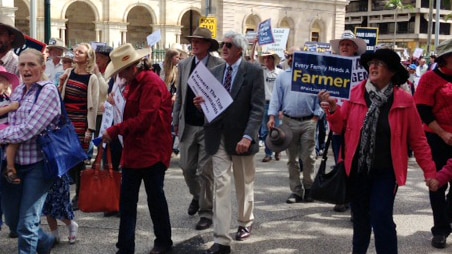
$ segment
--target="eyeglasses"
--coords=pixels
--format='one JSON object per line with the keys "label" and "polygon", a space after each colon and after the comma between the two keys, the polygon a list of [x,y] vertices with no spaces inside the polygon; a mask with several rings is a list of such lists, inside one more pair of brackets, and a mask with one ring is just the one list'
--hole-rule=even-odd
{"label": "eyeglasses", "polygon": [[229,49],[234,45],[230,42],[223,42],[220,44],[220,48],[223,48],[225,46]]}
{"label": "eyeglasses", "polygon": [[294,57],[293,56],[293,54],[286,54],[285,57],[287,59]]}
{"label": "eyeglasses", "polygon": [[374,66],[381,67],[386,66],[386,63],[380,60],[372,60],[370,61],[366,64],[370,67],[372,65],[376,65]]}

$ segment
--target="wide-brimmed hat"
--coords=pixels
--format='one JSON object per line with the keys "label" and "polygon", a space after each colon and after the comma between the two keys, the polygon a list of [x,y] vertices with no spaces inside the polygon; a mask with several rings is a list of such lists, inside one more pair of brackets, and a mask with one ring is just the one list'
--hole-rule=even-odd
{"label": "wide-brimmed hat", "polygon": [[110,54],[113,50],[113,47],[106,45],[101,45],[96,47],[95,53],[97,53],[107,56],[108,58]]}
{"label": "wide-brimmed hat", "polygon": [[58,38],[50,38],[47,47],[49,50],[53,48],[62,49],[60,50],[67,51],[68,49],[65,44],[64,41]]}
{"label": "wide-brimmed hat", "polygon": [[22,47],[25,43],[25,38],[22,32],[18,30],[18,29],[14,27],[14,22],[11,18],[6,16],[2,14],[1,16],[0,14],[0,26],[1,26],[5,27],[8,31],[14,35],[15,37],[14,41],[12,43],[12,48],[18,48]]}
{"label": "wide-brimmed hat", "polygon": [[105,71],[105,78],[108,78],[115,74],[132,65],[137,63],[139,61],[144,57],[149,54],[148,49],[136,50],[129,42],[115,49],[110,53],[110,58],[111,60],[107,67]]}
{"label": "wide-brimmed hat", "polygon": [[13,90],[18,86],[20,82],[18,77],[16,75],[9,72],[4,68],[6,67],[0,66],[0,76],[4,77],[11,85]]}
{"label": "wide-brimmed hat", "polygon": [[216,51],[219,49],[219,45],[218,41],[212,38],[212,34],[210,30],[206,28],[200,27],[198,27],[191,36],[186,36],[186,37],[191,43],[191,39],[194,38],[198,38],[206,40],[211,42],[211,47],[210,45],[209,51]]}
{"label": "wide-brimmed hat", "polygon": [[274,62],[275,66],[279,65],[279,64],[281,60],[278,54],[274,52],[263,52],[259,57],[259,61],[262,65],[264,62],[264,57],[267,56],[272,56],[274,58]]}
{"label": "wide-brimmed hat", "polygon": [[280,152],[286,149],[289,145],[292,139],[293,135],[293,134],[289,126],[285,124],[283,124],[270,130],[266,138],[265,143],[268,148],[274,152]]}
{"label": "wide-brimmed hat", "polygon": [[330,40],[331,49],[336,53],[338,54],[340,50],[339,47],[341,41],[345,40],[349,40],[355,43],[358,47],[357,54],[360,55],[364,54],[367,50],[367,46],[366,42],[362,39],[361,38],[357,38],[353,32],[349,30],[345,30],[342,35],[340,39],[336,39]]}
{"label": "wide-brimmed hat", "polygon": [[437,59],[439,59],[447,54],[452,53],[452,39],[448,39],[440,43],[436,48],[436,53]]}
{"label": "wide-brimmed hat", "polygon": [[409,76],[407,69],[402,65],[400,56],[396,52],[391,49],[382,48],[377,50],[373,52],[369,52],[362,55],[360,59],[360,64],[365,68],[368,73],[369,70],[368,62],[375,59],[384,62],[389,70],[395,73],[392,79],[393,85],[400,85],[406,82]]}

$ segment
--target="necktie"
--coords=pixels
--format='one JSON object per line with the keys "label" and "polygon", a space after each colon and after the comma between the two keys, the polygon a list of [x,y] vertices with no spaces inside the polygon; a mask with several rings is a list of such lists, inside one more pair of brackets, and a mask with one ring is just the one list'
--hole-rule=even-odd
{"label": "necktie", "polygon": [[232,81],[232,68],[233,67],[229,66],[228,65],[226,75],[225,77],[224,84],[223,84],[225,89],[229,92],[231,87]]}

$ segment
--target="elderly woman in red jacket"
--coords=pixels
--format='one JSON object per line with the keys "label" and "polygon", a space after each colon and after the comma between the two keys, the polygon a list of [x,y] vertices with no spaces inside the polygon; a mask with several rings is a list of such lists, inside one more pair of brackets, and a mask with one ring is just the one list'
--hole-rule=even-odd
{"label": "elderly woman in red jacket", "polygon": [[148,205],[153,225],[155,237],[154,244],[151,254],[166,253],[172,248],[173,243],[171,239],[171,228],[168,207],[163,188],[165,171],[169,166],[172,149],[171,122],[171,96],[164,82],[154,73],[150,69],[151,65],[143,57],[147,54],[135,50],[131,44],[127,43],[112,51],[110,55],[111,61],[107,67],[105,74],[106,78],[118,73],[119,77],[126,80],[126,103],[123,116],[123,122],[110,127],[103,135],[103,141],[108,142],[120,135],[124,138],[124,147],[122,155],[122,179],[120,209],[120,225],[117,245],[118,254],[135,253],[135,234],[138,199],[141,181],[144,181]]}
{"label": "elderly woman in red jacket", "polygon": [[352,90],[350,100],[345,102],[342,107],[336,104],[336,100],[330,97],[328,92],[323,91],[319,93],[322,108],[327,112],[327,118],[333,131],[337,133],[344,133],[345,137],[345,162],[345,168],[350,180],[350,194],[352,211],[354,215],[353,226],[353,253],[366,253],[370,241],[372,229],[374,233],[376,252],[388,254],[397,253],[397,243],[396,226],[393,220],[393,211],[394,201],[398,186],[406,184],[408,157],[408,147],[411,147],[418,163],[424,172],[425,179],[429,180],[435,177],[436,170],[426,138],[422,128],[422,124],[414,103],[412,96],[400,88],[401,84],[405,83],[408,77],[407,71],[400,63],[400,57],[393,51],[389,49],[380,49],[374,52],[361,55],[360,63],[369,73],[369,79],[364,81]]}

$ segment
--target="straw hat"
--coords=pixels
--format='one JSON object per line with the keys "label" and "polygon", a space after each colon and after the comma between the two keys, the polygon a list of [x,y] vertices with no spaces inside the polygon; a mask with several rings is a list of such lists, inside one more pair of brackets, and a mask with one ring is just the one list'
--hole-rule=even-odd
{"label": "straw hat", "polygon": [[4,77],[11,85],[13,90],[18,86],[20,82],[19,79],[16,75],[9,72],[2,66],[0,66],[0,76]]}
{"label": "straw hat", "polygon": [[194,38],[198,38],[206,40],[210,42],[211,42],[211,46],[209,49],[209,51],[216,51],[219,49],[219,45],[218,41],[212,38],[212,34],[211,31],[206,28],[200,27],[198,27],[191,36],[186,36],[186,37],[191,43],[191,39]]}
{"label": "straw hat", "polygon": [[132,65],[137,63],[139,61],[144,57],[149,54],[148,49],[135,50],[131,43],[127,43],[115,49],[110,53],[110,58],[111,60],[107,67],[105,71],[105,78],[108,78],[116,74],[126,68]]}
{"label": "straw hat", "polygon": [[12,48],[18,48],[22,47],[25,43],[25,38],[22,32],[15,28],[14,25],[14,21],[10,18],[2,14],[1,16],[0,14],[0,26],[1,26],[5,27],[8,31],[14,35],[15,37],[14,41],[12,43]]}
{"label": "straw hat", "polygon": [[264,59],[262,59],[266,56],[273,56],[274,60],[274,62],[275,66],[279,65],[279,64],[281,60],[278,54],[274,52],[263,52],[259,57],[259,62],[262,64],[264,64]]}
{"label": "straw hat", "polygon": [[61,50],[65,51],[69,50],[68,49],[65,44],[61,39],[57,38],[51,38],[48,43],[47,47],[49,50],[53,48],[61,49]]}
{"label": "straw hat", "polygon": [[265,143],[268,148],[274,152],[280,152],[287,149],[287,148],[292,140],[293,134],[289,126],[285,124],[283,124],[270,130],[266,138]]}
{"label": "straw hat", "polygon": [[357,53],[359,55],[364,54],[367,50],[367,46],[366,42],[362,39],[361,38],[357,38],[353,32],[349,30],[345,30],[342,35],[340,39],[338,39],[330,40],[330,44],[332,49],[335,53],[339,53],[339,46],[341,41],[345,40],[349,40],[353,42],[357,45],[358,48]]}

